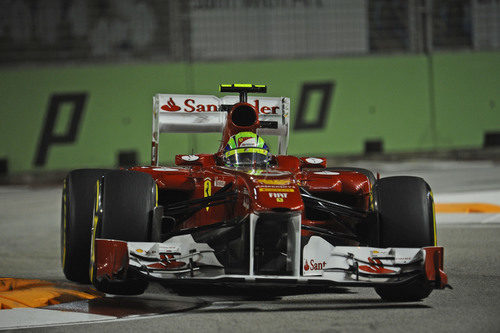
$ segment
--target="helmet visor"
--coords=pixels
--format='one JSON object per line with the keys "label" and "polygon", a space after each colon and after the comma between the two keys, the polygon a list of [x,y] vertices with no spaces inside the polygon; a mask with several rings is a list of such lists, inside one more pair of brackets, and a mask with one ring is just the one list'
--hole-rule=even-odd
{"label": "helmet visor", "polygon": [[225,153],[225,161],[227,165],[238,166],[266,165],[269,161],[268,150],[261,148],[236,148]]}

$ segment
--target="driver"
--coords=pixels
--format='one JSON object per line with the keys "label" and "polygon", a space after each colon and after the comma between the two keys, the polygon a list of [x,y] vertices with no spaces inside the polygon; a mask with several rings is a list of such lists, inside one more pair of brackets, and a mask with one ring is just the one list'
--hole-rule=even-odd
{"label": "driver", "polygon": [[257,166],[264,167],[268,165],[271,157],[268,146],[260,136],[252,132],[240,132],[229,139],[227,144],[224,149],[223,155],[223,159],[226,166],[231,166],[235,167],[244,166]]}

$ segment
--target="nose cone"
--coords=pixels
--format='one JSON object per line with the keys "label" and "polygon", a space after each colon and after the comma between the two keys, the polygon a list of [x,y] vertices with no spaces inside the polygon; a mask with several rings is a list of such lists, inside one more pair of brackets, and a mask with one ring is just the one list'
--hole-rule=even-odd
{"label": "nose cone", "polygon": [[254,196],[253,204],[254,211],[269,211],[279,209],[283,209],[295,211],[304,209],[304,205],[301,197],[299,188],[293,179],[286,175],[279,177],[251,177],[251,184],[248,185],[254,190],[249,192]]}

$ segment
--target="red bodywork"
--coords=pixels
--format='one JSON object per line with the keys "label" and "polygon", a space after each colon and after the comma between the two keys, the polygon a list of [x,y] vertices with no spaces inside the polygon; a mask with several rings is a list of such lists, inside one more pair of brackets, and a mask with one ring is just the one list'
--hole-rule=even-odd
{"label": "red bodywork", "polygon": [[[375,211],[372,205],[372,178],[357,169],[350,171],[343,169],[327,168],[325,158],[301,158],[285,155],[272,156],[270,163],[264,167],[233,168],[225,166],[223,160],[223,151],[230,137],[242,131],[256,133],[260,125],[257,111],[253,105],[246,103],[239,103],[234,105],[228,115],[227,121],[222,133],[222,140],[218,152],[213,154],[177,155],[175,159],[175,167],[161,167],[154,165],[156,160],[156,152],[153,148],[152,166],[131,168],[131,170],[150,174],[157,184],[157,206],[168,207],[180,203],[192,203],[230,189],[231,199],[214,204],[210,201],[202,201],[204,206],[188,214],[172,217],[173,228],[169,232],[181,234],[186,231],[251,215],[264,215],[268,213],[299,212],[302,226],[295,235],[304,237],[312,236],[315,230],[331,231],[348,236],[360,224],[368,224],[372,221],[367,216]],[[111,280],[126,273],[130,265],[126,242],[115,240],[95,239],[96,262],[96,276],[98,280],[105,278]],[[426,280],[433,282],[436,288],[444,288],[447,283],[447,277],[443,270],[443,247],[426,247],[424,272]],[[363,218],[357,219],[344,214],[321,214],[321,208],[313,213],[308,211],[304,202],[304,195],[316,198],[321,206],[321,200],[337,203],[361,214]],[[384,268],[380,259],[368,257],[368,261],[356,268],[356,275],[365,272],[384,275],[394,273],[394,269]],[[192,263],[175,260],[172,253],[172,257],[160,257],[158,262],[147,264],[148,269],[166,270],[185,266],[193,268]],[[361,244],[353,238],[346,237],[342,244],[340,240],[335,245],[359,246]],[[250,269],[240,274],[254,275],[254,261],[242,263]],[[287,275],[295,274],[292,280],[299,277],[300,269],[290,272],[287,267]],[[254,242],[249,253],[253,261],[254,255]],[[300,255],[296,255],[294,260],[300,265]],[[300,251],[286,253],[289,258]],[[294,248],[291,242],[286,251]],[[308,270],[308,263],[306,259],[304,269]],[[287,237],[293,240],[291,232]],[[295,244],[301,244],[300,238]]]}
{"label": "red bodywork", "polygon": [[229,183],[233,183],[233,188],[238,194],[236,204],[215,206],[202,210],[185,221],[180,225],[181,229],[194,227],[218,222],[239,216],[243,216],[250,212],[270,211],[281,208],[287,208],[291,210],[303,212],[302,224],[327,226],[328,221],[314,221],[306,218],[304,211],[304,206],[300,193],[299,186],[317,195],[323,193],[331,195],[331,191],[353,199],[361,210],[368,210],[370,197],[370,183],[366,176],[360,173],[349,171],[330,172],[323,167],[324,163],[319,167],[313,167],[304,160],[290,156],[274,156],[274,166],[263,170],[238,170],[222,166],[216,164],[217,155],[197,155],[199,159],[193,162],[183,161],[178,154],[176,161],[181,167],[175,170],[169,168],[165,170],[157,167],[141,167],[131,169],[138,171],[149,173],[158,184],[161,202],[161,190],[172,191],[182,191],[189,195],[188,199],[203,198],[216,192]]}
{"label": "red bodywork", "polygon": [[[366,176],[358,172],[346,171],[328,171],[325,158],[299,158],[292,156],[274,156],[269,166],[263,169],[238,169],[225,167],[222,158],[222,152],[230,137],[240,132],[256,132],[259,127],[258,113],[252,104],[245,103],[237,103],[228,114],[228,120],[222,134],[222,140],[218,153],[212,154],[186,155],[177,155],[175,161],[177,168],[145,167],[137,167],[132,170],[148,173],[154,178],[159,188],[159,204],[171,204],[162,200],[162,194],[167,192],[184,194],[184,201],[210,196],[229,183],[233,184],[232,189],[238,193],[236,203],[209,207],[200,211],[178,225],[179,229],[191,228],[219,222],[254,212],[260,212],[284,209],[295,211],[302,211],[302,224],[329,228],[337,225],[333,220],[311,220],[305,215],[304,206],[300,193],[299,186],[317,196],[325,195],[330,196],[337,194],[347,200],[355,207],[365,211],[369,209],[371,184]],[[308,231],[302,231],[305,236]]]}

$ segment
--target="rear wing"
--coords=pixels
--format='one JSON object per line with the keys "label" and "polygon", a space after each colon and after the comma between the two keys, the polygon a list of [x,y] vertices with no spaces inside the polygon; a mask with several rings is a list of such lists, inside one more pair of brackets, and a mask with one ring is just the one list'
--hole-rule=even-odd
{"label": "rear wing", "polygon": [[[152,146],[152,165],[158,165],[160,133],[203,133],[222,132],[226,124],[228,113],[233,105],[239,102],[239,97],[232,95],[225,96],[221,98],[210,95],[157,94],[153,98]],[[249,96],[247,102],[255,107],[259,115],[260,127],[256,132],[261,135],[278,135],[278,151],[280,155],[286,155],[289,137],[289,123],[290,99],[286,97],[271,97]]]}

